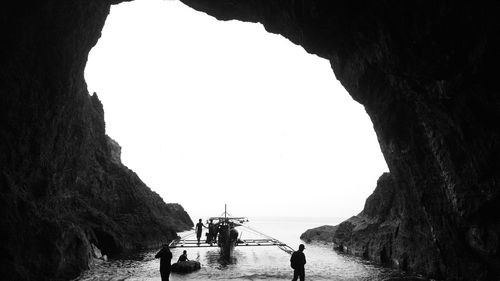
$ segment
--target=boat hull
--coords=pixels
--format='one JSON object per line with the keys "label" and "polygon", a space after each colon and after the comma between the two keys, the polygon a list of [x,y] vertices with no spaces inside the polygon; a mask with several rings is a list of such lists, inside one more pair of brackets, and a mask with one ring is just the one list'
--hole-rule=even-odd
{"label": "boat hull", "polygon": [[[219,233],[218,245],[220,248],[221,253],[222,257],[228,260],[232,257],[234,249],[237,243],[237,232],[234,228],[230,228],[227,224],[221,228],[221,229]],[[236,232],[236,238],[234,237]]]}

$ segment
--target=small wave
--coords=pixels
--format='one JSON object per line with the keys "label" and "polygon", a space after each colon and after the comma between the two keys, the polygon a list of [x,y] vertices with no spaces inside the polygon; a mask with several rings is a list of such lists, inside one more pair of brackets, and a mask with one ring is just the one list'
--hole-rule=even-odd
{"label": "small wave", "polygon": [[291,278],[293,274],[287,273],[289,274],[283,273],[278,273],[263,273],[245,274],[226,277],[217,280],[249,280],[253,281],[258,280],[283,280],[283,279],[287,280]]}

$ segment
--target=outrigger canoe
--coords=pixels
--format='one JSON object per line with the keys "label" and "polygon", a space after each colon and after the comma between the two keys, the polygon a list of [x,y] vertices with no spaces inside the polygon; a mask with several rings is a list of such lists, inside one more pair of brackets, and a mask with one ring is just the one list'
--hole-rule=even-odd
{"label": "outrigger canoe", "polygon": [[[225,211],[221,216],[209,218],[217,228],[217,233],[216,237],[209,237],[208,235],[206,240],[199,243],[194,239],[187,239],[195,235],[192,233],[172,241],[169,245],[170,248],[185,248],[208,247],[219,247],[221,255],[225,260],[230,260],[235,247],[276,246],[282,250],[290,254],[295,250],[279,240],[260,232],[243,224],[249,221],[247,217],[234,217],[228,214],[225,206]],[[241,239],[241,235],[238,235],[237,228],[242,228],[261,237],[254,239]]]}

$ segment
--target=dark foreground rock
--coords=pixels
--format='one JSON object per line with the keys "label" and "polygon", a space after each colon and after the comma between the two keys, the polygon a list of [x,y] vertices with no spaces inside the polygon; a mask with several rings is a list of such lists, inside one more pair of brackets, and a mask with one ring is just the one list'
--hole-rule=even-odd
{"label": "dark foreground rock", "polygon": [[[396,182],[389,173],[385,173],[379,178],[376,188],[373,193],[366,201],[363,211],[336,226],[323,226],[306,231],[300,238],[306,241],[313,241],[332,242],[335,249],[345,253],[354,255],[409,272],[415,272],[414,267],[421,268],[439,263],[440,256],[418,256],[419,253],[432,249],[433,240],[415,240],[420,237],[415,233],[426,230],[415,226],[415,221],[421,220],[419,212],[408,212],[401,204],[406,201],[402,198],[407,194],[401,194]],[[413,252],[407,253],[408,248]]]}
{"label": "dark foreground rock", "polygon": [[[432,249],[433,240],[423,240],[415,241],[420,237],[415,232],[424,230],[416,228],[414,221],[421,220],[419,212],[399,212],[405,208],[401,204],[406,201],[402,198],[406,194],[400,194],[396,183],[390,173],[385,173],[379,178],[376,188],[373,193],[366,201],[363,211],[336,226],[325,226],[309,230],[302,235],[307,238],[306,233],[312,233],[323,231],[320,236],[313,236],[314,240],[319,241],[332,242],[337,250],[406,271],[415,271],[414,267],[422,268],[438,263],[440,256],[418,256],[419,252]],[[408,248],[412,251],[408,254]],[[414,266],[410,267],[410,262]]]}
{"label": "dark foreground rock", "polygon": [[2,42],[0,52],[0,280],[66,280],[77,276],[82,270],[87,268],[93,257],[101,255],[112,256],[126,250],[156,246],[176,236],[176,232],[192,227],[192,222],[180,205],[166,204],[159,195],[151,191],[134,172],[121,164],[119,145],[105,135],[104,110],[96,94],[89,95],[83,76],[88,53],[99,37],[111,4],[106,1],[71,1],[39,1],[31,3],[29,7],[20,2],[5,3],[0,11]]}
{"label": "dark foreground rock", "polygon": [[[412,236],[408,233],[404,234],[399,232],[400,222],[410,218],[402,218],[403,214],[399,214],[391,213],[395,210],[394,205],[400,204],[401,200],[394,200],[395,194],[397,193],[394,181],[389,173],[385,173],[379,178],[376,188],[373,193],[366,201],[363,211],[359,214],[350,218],[336,226],[323,226],[307,230],[300,238],[306,242],[313,241],[334,243],[334,247],[344,252],[382,263],[397,267],[408,271],[407,261],[397,259],[392,256],[393,252],[390,247],[399,248],[393,242],[399,236],[405,237]],[[403,241],[407,243],[410,241]]]}
{"label": "dark foreground rock", "polygon": [[[0,233],[2,238],[0,261],[2,268],[0,275],[9,280],[43,280],[66,279],[74,277],[82,270],[88,267],[93,258],[111,257],[125,251],[158,246],[177,236],[176,231],[186,230],[194,225],[187,214],[179,204],[166,204],[160,196],[149,189],[134,172],[122,165],[119,156],[119,145],[104,134],[101,108],[96,96],[89,97],[96,110],[90,110],[92,124],[82,124],[79,128],[82,135],[62,141],[54,147],[43,144],[35,144],[40,151],[25,154],[22,159],[26,167],[4,169],[0,209]],[[44,128],[39,134],[54,134],[58,138],[64,138],[65,132],[54,128]],[[65,128],[64,120],[59,120],[61,128]],[[22,151],[24,143],[19,142]],[[68,117],[67,122],[75,121]]]}
{"label": "dark foreground rock", "polygon": [[[235,19],[262,23],[268,31],[281,34],[310,52],[329,60],[335,74],[353,98],[364,106],[372,121],[383,153],[391,173],[383,180],[393,192],[379,192],[383,206],[368,204],[356,223],[346,221],[341,230],[351,248],[375,259],[396,261],[404,268],[434,277],[455,280],[500,280],[500,85],[498,81],[498,67],[500,63],[500,3],[496,1],[395,1],[247,0],[181,0],[189,5],[224,20]],[[1,276],[7,279],[36,280],[72,277],[87,264],[91,240],[110,253],[126,248],[155,242],[158,238],[173,235],[176,216],[127,169],[113,162],[114,157],[105,135],[102,108],[96,96],[88,96],[83,74],[88,53],[99,37],[110,6],[120,0],[42,0],[30,2],[8,0],[0,10],[2,45],[0,49],[0,222]]]}
{"label": "dark foreground rock", "polygon": [[[341,251],[395,267],[408,271],[410,269],[408,265],[408,253],[399,252],[409,246],[405,244],[413,244],[421,249],[429,248],[429,241],[418,241],[417,245],[410,240],[418,237],[410,233],[406,232],[406,228],[400,228],[400,225],[406,221],[419,220],[415,217],[409,218],[403,213],[396,213],[401,206],[396,206],[405,201],[396,199],[397,193],[395,183],[389,173],[385,173],[378,180],[376,189],[373,193],[366,201],[364,209],[360,214],[354,216],[338,225],[336,230],[333,234],[333,240],[335,247]],[[425,259],[425,262],[432,264],[436,263],[435,257],[430,256]]]}

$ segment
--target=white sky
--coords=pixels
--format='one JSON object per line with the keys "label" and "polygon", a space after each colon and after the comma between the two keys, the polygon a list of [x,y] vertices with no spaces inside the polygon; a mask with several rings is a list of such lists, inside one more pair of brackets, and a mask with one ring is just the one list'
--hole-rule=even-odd
{"label": "white sky", "polygon": [[336,79],[327,60],[308,53],[281,36],[267,33],[261,25],[236,21],[220,22],[206,14],[195,11],[178,1],[138,0],[113,6],[97,46],[91,51],[85,74],[90,94],[96,91],[104,106],[107,133],[122,145],[122,161],[167,202],[179,202],[195,218],[219,215],[227,202],[230,214],[241,216],[351,217],[362,210],[365,200],[375,188],[378,177],[387,169],[371,123],[363,108],[351,98]]}

